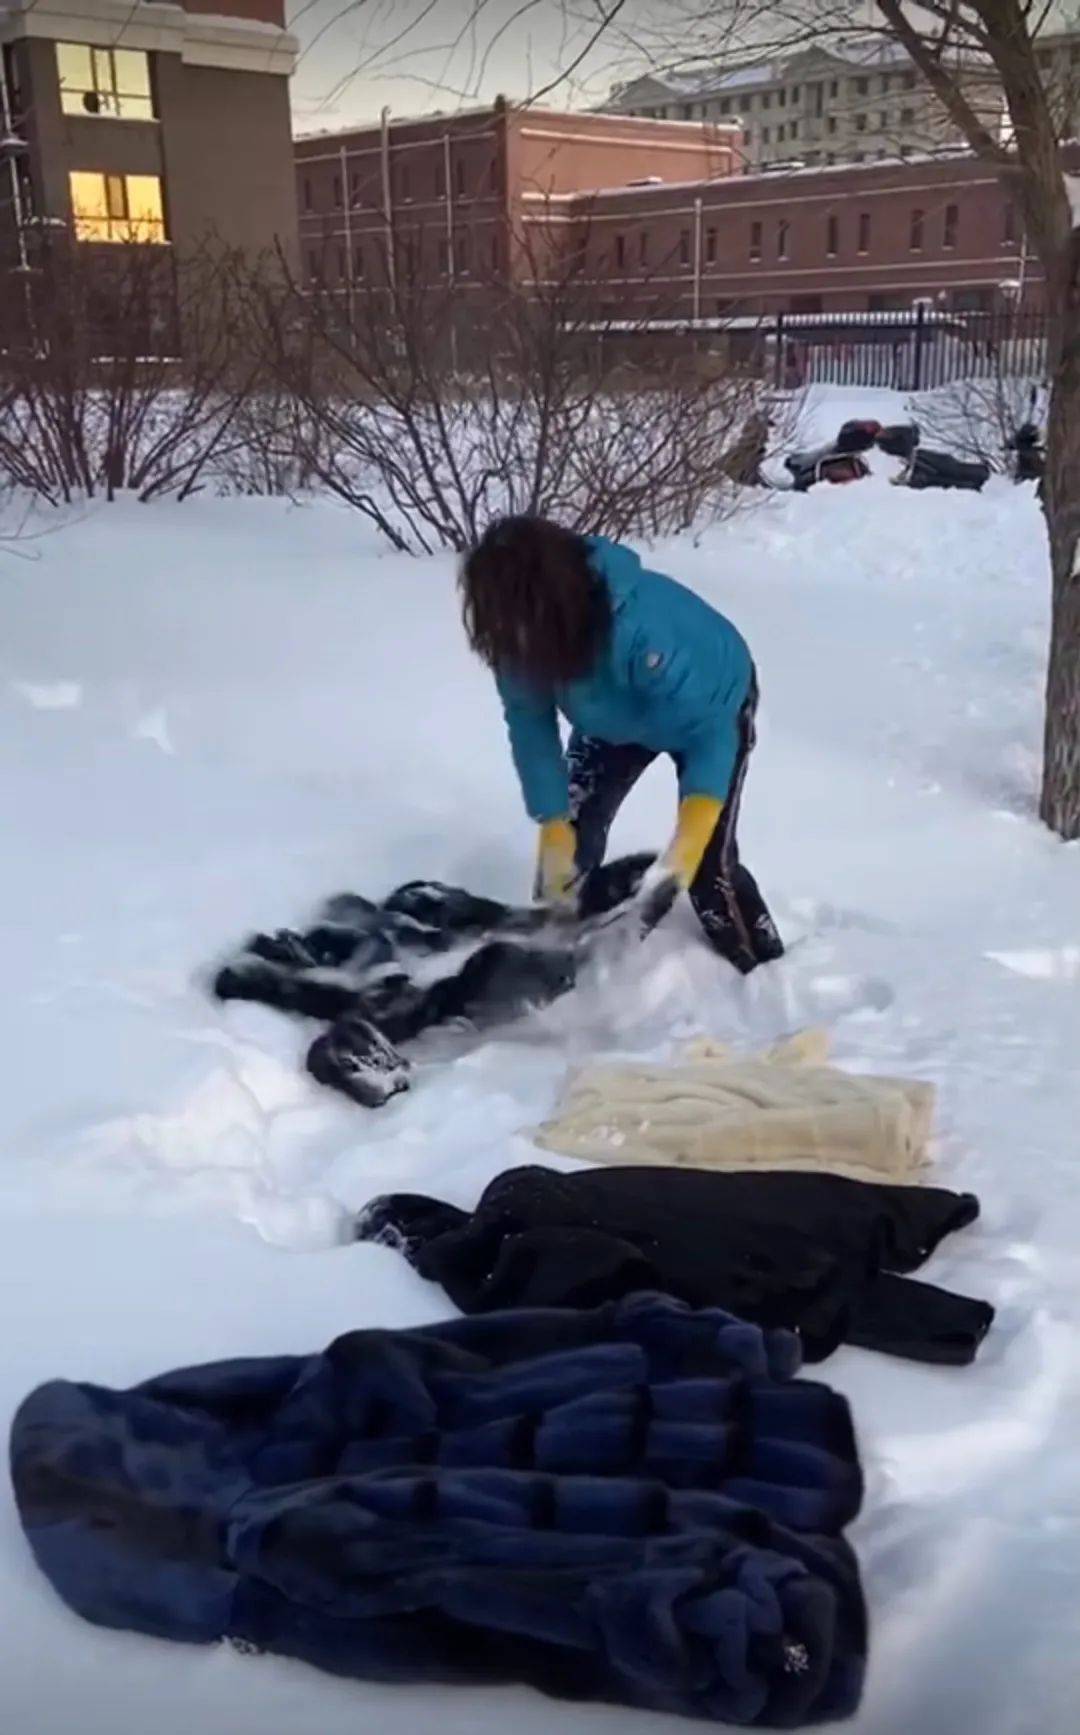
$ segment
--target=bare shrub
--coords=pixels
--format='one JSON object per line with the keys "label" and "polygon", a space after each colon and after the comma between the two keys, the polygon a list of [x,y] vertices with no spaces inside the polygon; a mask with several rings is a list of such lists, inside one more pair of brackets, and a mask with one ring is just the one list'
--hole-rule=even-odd
{"label": "bare shrub", "polygon": [[234,272],[220,253],[209,248],[180,265],[160,248],[147,244],[105,249],[57,248],[47,261],[26,303],[14,297],[0,315],[0,474],[52,504],[132,490],[143,501],[168,493],[186,499],[243,436],[238,417],[254,382],[254,363],[242,322],[244,307]]}
{"label": "bare shrub", "polygon": [[253,285],[252,328],[262,337],[262,370],[292,402],[295,469],[367,516],[394,547],[421,552],[466,548],[496,513],[545,513],[578,530],[619,536],[677,531],[731,502],[731,453],[761,394],[754,374],[719,361],[701,367],[687,339],[649,374],[630,358],[647,320],[599,318],[576,257],[547,259],[529,273],[528,290],[493,279],[431,284],[416,273],[403,282],[388,271],[360,291],[290,282],[284,292],[263,277]]}
{"label": "bare shrub", "polygon": [[1046,390],[1038,381],[997,371],[988,377],[957,382],[911,399],[908,408],[920,427],[923,445],[942,448],[966,461],[982,461],[999,473],[1009,469],[1011,445],[1020,426],[1038,417],[1041,400]]}

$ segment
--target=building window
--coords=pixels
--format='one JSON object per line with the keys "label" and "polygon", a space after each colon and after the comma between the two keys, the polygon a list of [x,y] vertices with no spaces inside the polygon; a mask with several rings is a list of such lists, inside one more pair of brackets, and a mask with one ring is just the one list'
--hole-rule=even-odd
{"label": "building window", "polygon": [[648,231],[643,229],[639,232],[638,249],[638,253],[639,263],[644,266],[648,261]]}
{"label": "building window", "polygon": [[789,133],[792,138],[797,138],[799,134],[799,128],[800,124],[797,119],[789,123]]}
{"label": "building window", "polygon": [[789,258],[789,241],[790,225],[788,220],[780,219],[778,223],[777,236],[777,259],[783,261]]}
{"label": "building window", "polygon": [[839,93],[839,85],[836,79],[830,81],[829,91],[830,97],[835,99]]}
{"label": "building window", "polygon": [[731,111],[731,98],[724,98],[720,100],[719,111],[722,115],[728,115]]}
{"label": "building window", "polygon": [[857,95],[864,96],[869,93],[869,79],[865,77],[860,77],[855,80],[855,90]]}
{"label": "building window", "polygon": [[830,215],[827,220],[827,253],[831,258],[839,253],[839,218],[835,215]]}
{"label": "building window", "polygon": [[837,121],[836,117],[830,116],[827,121],[827,129],[829,134],[835,134],[837,131]]}
{"label": "building window", "polygon": [[916,73],[908,71],[903,76],[903,88],[907,90],[914,90],[916,86]]}
{"label": "building window", "polygon": [[362,281],[365,275],[365,262],[362,244],[358,242],[354,248],[353,263],[353,272],[354,280]]}
{"label": "building window", "polygon": [[754,98],[752,94],[748,94],[744,99],[742,105],[745,113],[749,114],[753,111],[754,105]]}
{"label": "building window", "polygon": [[750,230],[750,261],[760,261],[762,253],[763,225],[761,221],[756,220],[751,223]]}
{"label": "building window", "polygon": [[786,138],[786,124],[782,124],[777,128],[776,135],[778,142],[783,142]]}
{"label": "building window", "polygon": [[786,89],[782,88],[777,93],[778,106],[784,109],[787,105],[787,94]]}
{"label": "building window", "polygon": [[459,157],[455,163],[455,191],[458,198],[464,197],[465,191],[465,168],[463,159]]}
{"label": "building window", "polygon": [[685,228],[680,230],[679,243],[679,264],[687,267],[691,260],[691,235],[689,229]]}
{"label": "building window", "polygon": [[502,239],[500,234],[497,230],[492,233],[491,244],[491,268],[494,273],[499,273],[502,268]]}
{"label": "building window", "polygon": [[891,87],[891,77],[887,74],[881,75],[880,88],[883,94],[887,93]]}
{"label": "building window", "polygon": [[346,258],[344,246],[339,243],[337,247],[337,260],[338,278],[343,281],[346,277]]}
{"label": "building window", "polygon": [[57,43],[56,51],[62,110],[65,114],[148,121],[155,118],[148,54],[142,51],[91,47],[86,45]]}
{"label": "building window", "polygon": [[717,257],[717,231],[715,227],[709,227],[706,232],[706,243],[705,254],[707,263],[715,264]]}
{"label": "building window", "polygon": [[450,266],[450,250],[448,237],[439,239],[438,248],[438,268],[441,275],[448,275]]}
{"label": "building window", "polygon": [[771,128],[767,126],[762,128],[762,140],[763,144],[769,144],[771,141]]}
{"label": "building window", "polygon": [[320,275],[320,265],[318,252],[313,249],[308,252],[308,274],[309,280],[313,282],[317,281]]}
{"label": "building window", "polygon": [[1003,240],[1005,244],[1015,244],[1017,239],[1016,206],[1011,200],[1005,203],[1003,218]]}
{"label": "building window", "polygon": [[685,121],[691,121],[693,118],[693,104],[687,103],[682,105],[681,114],[681,118]]}
{"label": "building window", "polygon": [[860,214],[858,226],[858,250],[860,254],[867,254],[870,248],[871,232],[871,215],[868,211]]}
{"label": "building window", "polygon": [[770,109],[772,105],[772,93],[767,91],[762,94],[761,103],[764,110]]}
{"label": "building window", "polygon": [[468,232],[462,232],[458,238],[456,253],[456,263],[459,274],[464,276],[470,274],[470,237]]}
{"label": "building window", "polygon": [[617,269],[621,271],[625,268],[626,256],[625,236],[622,234],[616,234],[614,242],[615,265]]}
{"label": "building window", "polygon": [[309,212],[313,210],[313,195],[312,184],[310,176],[305,175],[303,182],[303,195],[305,211]]}
{"label": "building window", "polygon": [[[404,167],[399,171],[398,184],[398,198],[404,202],[411,202],[411,173],[408,167]],[[335,198],[335,203],[339,202]]]}
{"label": "building window", "polygon": [[340,208],[342,204],[342,181],[339,173],[334,173],[332,180],[332,189],[333,203],[335,208]]}
{"label": "building window", "polygon": [[923,247],[924,223],[924,212],[920,209],[912,209],[911,216],[909,246],[911,251],[921,251]]}
{"label": "building window", "polygon": [[150,175],[118,175],[74,170],[70,175],[70,192],[75,234],[79,241],[127,243],[164,243],[166,239],[160,177]]}
{"label": "building window", "polygon": [[957,245],[959,221],[959,207],[953,203],[945,207],[943,231],[943,244],[946,249],[954,249]]}
{"label": "building window", "polygon": [[488,186],[489,190],[492,194],[496,194],[499,190],[499,162],[496,157],[492,157],[489,162],[488,177]]}
{"label": "building window", "polygon": [[854,116],[854,126],[857,133],[865,133],[867,129],[867,117],[863,112]]}
{"label": "building window", "polygon": [[791,90],[790,97],[792,106],[799,102],[802,88],[798,85],[794,85]]}
{"label": "building window", "polygon": [[352,206],[357,207],[361,206],[363,202],[361,187],[361,181],[359,173],[354,171],[350,178],[350,201]]}
{"label": "building window", "polygon": [[880,111],[879,116],[879,126],[881,130],[887,130],[890,124],[890,119],[888,111]]}
{"label": "building window", "polygon": [[905,127],[912,127],[915,123],[915,111],[910,108],[904,108],[901,113],[901,124]]}

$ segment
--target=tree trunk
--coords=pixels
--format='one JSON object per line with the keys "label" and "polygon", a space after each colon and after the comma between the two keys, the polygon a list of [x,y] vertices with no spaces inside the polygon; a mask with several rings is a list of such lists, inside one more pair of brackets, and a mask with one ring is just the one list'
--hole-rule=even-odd
{"label": "tree trunk", "polygon": [[1080,234],[1074,232],[1065,262],[1054,323],[1057,351],[1047,433],[1047,468],[1043,492],[1052,560],[1052,616],[1041,813],[1046,824],[1066,840],[1080,840]]}

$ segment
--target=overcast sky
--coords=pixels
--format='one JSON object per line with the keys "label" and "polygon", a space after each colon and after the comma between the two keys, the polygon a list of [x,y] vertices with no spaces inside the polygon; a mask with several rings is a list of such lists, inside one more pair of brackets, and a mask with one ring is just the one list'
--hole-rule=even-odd
{"label": "overcast sky", "polygon": [[[398,115],[459,108],[503,94],[515,99],[534,94],[574,66],[572,79],[559,82],[548,99],[555,106],[579,106],[602,99],[613,81],[644,65],[644,51],[635,58],[632,44],[664,15],[671,16],[681,0],[624,0],[617,26],[589,48],[603,6],[610,9],[613,0],[286,0],[288,18],[303,47],[293,89],[294,124],[299,132],[375,118],[385,103]],[[1059,0],[1050,11],[1075,17],[1080,8],[1077,0]],[[682,0],[700,14],[705,9],[701,0]],[[873,15],[872,0],[859,0]]]}
{"label": "overcast sky", "polygon": [[[571,83],[561,85],[551,101],[580,103],[602,97],[627,60],[626,41],[610,37],[585,52],[598,18],[593,0],[468,0],[331,0],[287,0],[289,21],[303,48],[292,92],[297,129],[306,130],[376,116],[384,103],[400,114],[459,107],[500,94],[522,98],[558,76],[584,52],[584,58]],[[627,0],[625,15],[648,4],[648,0]]]}

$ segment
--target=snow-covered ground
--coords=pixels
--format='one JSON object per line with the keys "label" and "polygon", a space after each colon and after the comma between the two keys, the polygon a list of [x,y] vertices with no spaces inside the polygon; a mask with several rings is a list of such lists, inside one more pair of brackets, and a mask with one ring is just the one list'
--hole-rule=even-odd
{"label": "snow-covered ground", "polygon": [[[265,1009],[212,1004],[205,969],[248,929],[299,920],[322,895],[348,887],[376,893],[421,872],[518,899],[529,883],[533,839],[519,802],[490,681],[462,643],[449,562],[384,555],[343,509],[241,500],[91,508],[0,559],[0,772],[2,776],[5,1060],[0,1145],[0,1410],[52,1374],[125,1384],[173,1364],[231,1354],[306,1350],[360,1324],[410,1324],[438,1317],[446,1304],[387,1249],[338,1244],[342,1216],[378,1191],[407,1185],[468,1203],[499,1168],[532,1155],[527,1132],[550,1107],[569,1063],[597,1051],[663,1052],[681,1035],[707,1029],[746,1046],[824,1020],[846,1065],[929,1077],[941,1087],[939,1178],[979,1192],[985,1217],[937,1258],[929,1276],[997,1303],[999,1322],[971,1370],[934,1370],[845,1350],[821,1370],[852,1397],[868,1471],[869,1497],[855,1532],[873,1612],[872,1657],[860,1735],[1064,1735],[1075,1728],[1080,1678],[1080,1279],[1080,858],[1034,822],[1046,616],[1045,542],[1034,497],[999,480],[981,495],[909,494],[876,477],[858,486],[766,499],[753,511],[657,558],[732,613],[755,647],[764,691],[761,744],[749,781],[744,844],[793,946],[786,962],[744,984],[703,949],[681,911],[613,979],[458,1057],[432,1056],[411,1094],[371,1116],[308,1083],[298,1065],[305,1033]],[[190,1650],[82,1626],[35,1573],[7,1497],[0,1513],[0,1722],[15,1735],[302,1735],[408,1734],[435,1721],[450,1735],[512,1722],[518,1734],[674,1733],[674,1724],[613,1709],[557,1707],[523,1690],[425,1693],[342,1683],[280,1660]],[[616,843],[656,845],[673,818],[670,772],[657,767],[628,806]],[[848,395],[826,415],[903,407]]]}

